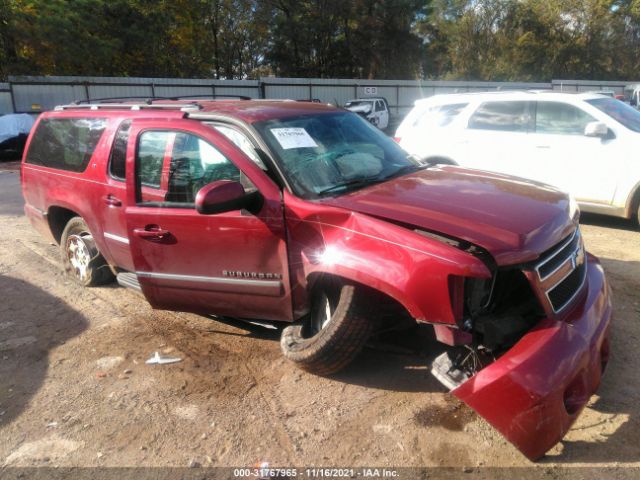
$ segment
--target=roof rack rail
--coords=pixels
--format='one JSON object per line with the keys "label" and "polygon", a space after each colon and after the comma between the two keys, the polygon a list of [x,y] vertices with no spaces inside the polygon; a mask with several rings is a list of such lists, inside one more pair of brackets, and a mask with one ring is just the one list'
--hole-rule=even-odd
{"label": "roof rack rail", "polygon": [[205,100],[219,98],[236,98],[242,100],[251,100],[252,98],[244,95],[224,94],[204,94],[202,95],[174,96],[131,96],[111,97],[99,98],[87,100],[84,99],[80,100],[76,100],[71,103],[79,105],[89,103],[106,103],[127,100],[140,100],[149,105],[153,104],[154,101],[158,100],[173,101],[177,101],[185,99],[198,99]]}
{"label": "roof rack rail", "polygon": [[[184,96],[162,97],[133,96],[113,97],[85,100],[76,100],[70,104],[57,106],[53,109],[59,111],[69,109],[89,109],[94,110],[110,108],[137,110],[145,108],[172,109],[178,109],[186,111],[197,110],[202,108],[200,104],[196,101],[188,103],[164,104],[153,102],[158,100],[171,101],[176,101],[192,99],[199,99],[203,101],[219,98],[236,98],[242,100],[250,100],[253,98],[243,95],[221,94],[217,95],[196,95]],[[140,100],[140,103],[123,103],[128,100]]]}
{"label": "roof rack rail", "polygon": [[78,104],[74,103],[65,105],[55,106],[54,111],[60,111],[72,109],[86,109],[90,110],[109,109],[126,109],[130,110],[153,109],[172,109],[184,111],[200,110],[201,106],[196,103],[186,103],[182,104],[172,103],[167,103],[163,104],[157,103],[143,103],[94,103]]}
{"label": "roof rack rail", "polygon": [[248,96],[243,95],[227,94],[208,94],[206,95],[191,95],[185,96],[167,97],[164,99],[169,100],[196,99],[207,100],[207,99],[226,98],[236,98],[240,100],[252,100],[252,98]]}
{"label": "roof rack rail", "polygon": [[83,99],[73,101],[72,104],[79,105],[92,103],[114,103],[119,101],[130,100],[139,100],[149,105],[151,105],[154,100],[170,100],[166,97],[148,96],[121,96],[119,97],[114,97],[94,98],[89,100]]}

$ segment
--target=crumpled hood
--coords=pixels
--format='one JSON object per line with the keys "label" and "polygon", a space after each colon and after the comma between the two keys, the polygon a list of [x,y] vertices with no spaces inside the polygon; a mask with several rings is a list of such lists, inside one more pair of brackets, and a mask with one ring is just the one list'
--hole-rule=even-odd
{"label": "crumpled hood", "polygon": [[413,226],[471,242],[489,251],[499,265],[517,264],[531,261],[560,241],[576,228],[576,222],[569,218],[569,200],[567,195],[550,186],[519,178],[481,171],[449,166],[430,168],[344,195],[324,200],[326,204]]}
{"label": "crumpled hood", "polygon": [[347,111],[348,110],[355,113],[362,114],[366,114],[370,113],[372,109],[372,105],[370,104],[359,104],[361,105],[357,105],[349,107],[345,107]]}

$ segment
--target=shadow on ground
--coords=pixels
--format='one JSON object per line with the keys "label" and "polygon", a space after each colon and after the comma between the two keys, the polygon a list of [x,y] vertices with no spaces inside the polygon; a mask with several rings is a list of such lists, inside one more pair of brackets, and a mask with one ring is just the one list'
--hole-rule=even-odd
{"label": "shadow on ground", "polygon": [[0,427],[13,421],[27,408],[31,399],[40,389],[46,377],[49,365],[49,352],[57,346],[80,334],[87,328],[88,323],[84,316],[56,298],[30,283],[0,274],[0,289],[3,299],[0,303],[0,413]]}
{"label": "shadow on ground", "polygon": [[602,263],[613,291],[614,315],[612,325],[611,357],[598,392],[598,399],[590,408],[601,414],[599,421],[592,425],[582,425],[581,430],[597,430],[607,425],[603,434],[596,434],[587,440],[563,441],[564,449],[561,455],[556,457],[548,457],[545,461],[564,463],[638,462],[640,458],[640,348],[640,299],[637,294],[640,290],[640,262],[601,258]]}
{"label": "shadow on ground", "polygon": [[580,223],[583,224],[630,231],[638,231],[639,229],[637,223],[633,220],[597,214],[592,213],[582,212],[580,216]]}

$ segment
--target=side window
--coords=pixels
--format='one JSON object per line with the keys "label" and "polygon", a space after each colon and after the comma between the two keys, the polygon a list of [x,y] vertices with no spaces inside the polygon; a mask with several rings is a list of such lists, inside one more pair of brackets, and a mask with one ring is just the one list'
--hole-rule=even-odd
{"label": "side window", "polygon": [[468,104],[466,103],[459,103],[457,104],[451,104],[432,107],[425,112],[414,122],[414,126],[421,128],[444,127],[452,122]]}
{"label": "side window", "polygon": [[377,102],[376,100],[376,106],[375,111],[384,111],[384,107],[382,101],[378,100]]}
{"label": "side window", "polygon": [[591,122],[596,121],[593,117],[575,106],[558,102],[545,102],[537,101],[535,131],[539,133],[573,135],[583,135],[586,125]]}
{"label": "side window", "polygon": [[220,125],[215,125],[214,128],[226,137],[239,148],[253,161],[263,170],[268,170],[260,158],[250,140],[241,132],[231,127]]}
{"label": "side window", "polygon": [[[138,147],[137,166],[138,185],[160,188],[160,184],[166,184],[166,192],[162,200],[155,199],[153,195],[147,195],[143,190],[138,196],[141,204],[161,204],[167,207],[189,208],[193,206],[198,191],[207,184],[220,180],[229,180],[240,181],[245,185],[247,181],[236,166],[211,144],[195,135],[183,132],[151,131],[141,134]],[[166,152],[169,152],[167,178],[163,182],[163,162]]]}
{"label": "side window", "polygon": [[75,172],[83,172],[86,168],[101,137],[106,127],[106,119],[102,118],[46,118],[41,120],[33,137],[26,159],[26,163]]}
{"label": "side window", "polygon": [[109,161],[109,172],[112,178],[123,181],[126,177],[125,175],[126,169],[126,153],[131,121],[127,120],[121,123],[115,135]]}
{"label": "side window", "polygon": [[528,102],[524,101],[500,101],[498,102],[486,102],[482,104],[469,119],[468,128],[475,129],[518,132],[526,132],[528,127],[529,120],[528,109]]}
{"label": "side window", "polygon": [[138,183],[144,186],[154,188],[160,188],[161,182],[163,163],[168,143],[173,140],[175,133],[164,131],[148,131],[141,134],[138,143],[136,159],[136,172]]}

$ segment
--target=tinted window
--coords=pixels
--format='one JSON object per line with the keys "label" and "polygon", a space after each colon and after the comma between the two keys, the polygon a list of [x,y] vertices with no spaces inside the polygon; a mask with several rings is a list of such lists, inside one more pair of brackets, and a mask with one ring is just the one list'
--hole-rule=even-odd
{"label": "tinted window", "polygon": [[100,139],[106,127],[106,119],[100,118],[48,118],[41,120],[31,142],[25,163],[27,163],[76,172],[81,172],[85,170]]}
{"label": "tinted window", "polygon": [[575,106],[558,102],[537,102],[536,114],[535,131],[539,133],[575,135],[583,135],[587,124],[596,120],[585,112]]}
{"label": "tinted window", "polygon": [[499,102],[487,102],[482,104],[471,117],[469,121],[468,127],[474,129],[479,129],[503,131],[511,131],[522,132],[526,131],[529,122],[528,109],[528,102],[524,101],[503,101]]}
{"label": "tinted window", "polygon": [[125,180],[126,152],[131,122],[129,121],[124,121],[117,130],[113,143],[109,164],[109,171],[111,176],[116,179]]}
{"label": "tinted window", "polygon": [[197,193],[204,186],[212,182],[220,180],[229,180],[240,181],[240,172],[238,168],[212,145],[198,137],[194,135],[183,133],[177,133],[175,139],[169,171],[168,190],[166,201],[193,204]]}
{"label": "tinted window", "polygon": [[618,100],[609,98],[603,98],[599,99],[587,100],[587,102],[600,110],[634,132],[640,132],[640,112],[626,104]]}
{"label": "tinted window", "polygon": [[137,179],[142,185],[155,188],[160,188],[163,162],[168,140],[173,137],[173,133],[162,131],[149,131],[141,134],[139,139],[137,153],[136,165]]}
{"label": "tinted window", "polygon": [[376,111],[384,111],[384,107],[382,101],[376,101]]}
{"label": "tinted window", "polygon": [[[238,168],[211,144],[194,135],[182,132],[150,131],[142,134],[139,141],[137,163],[138,184],[160,188],[162,183],[167,192],[160,198],[152,193],[138,192],[142,203],[165,203],[165,206],[193,206],[197,192],[206,184],[219,180],[228,180],[241,181],[247,187],[252,187],[246,178],[242,178]],[[163,159],[167,148],[171,148],[171,152],[167,179],[162,182]]]}

